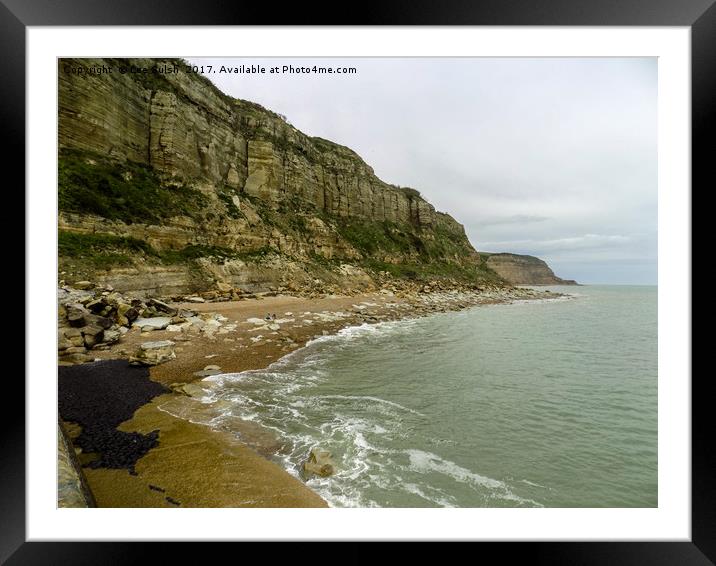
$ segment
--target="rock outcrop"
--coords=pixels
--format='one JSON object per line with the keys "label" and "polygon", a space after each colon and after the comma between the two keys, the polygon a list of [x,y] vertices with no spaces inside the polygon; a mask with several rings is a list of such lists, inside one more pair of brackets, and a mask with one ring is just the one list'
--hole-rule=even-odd
{"label": "rock outcrop", "polygon": [[[70,282],[89,280],[141,296],[163,296],[238,287],[255,293],[280,287],[309,288],[318,282],[343,291],[375,290],[384,276],[418,280],[451,279],[463,282],[505,284],[503,280],[483,262],[466,237],[463,226],[447,214],[439,212],[415,190],[384,183],[358,155],[347,147],[299,132],[283,117],[257,104],[225,95],[203,76],[191,72],[183,61],[170,59],[60,59],[59,66],[59,240],[60,276]],[[107,69],[111,72],[93,73],[91,69]]]}
{"label": "rock outcrop", "polygon": [[546,262],[534,256],[503,253],[492,254],[481,252],[487,266],[508,282],[514,285],[577,285],[576,281],[562,279],[556,276]]}

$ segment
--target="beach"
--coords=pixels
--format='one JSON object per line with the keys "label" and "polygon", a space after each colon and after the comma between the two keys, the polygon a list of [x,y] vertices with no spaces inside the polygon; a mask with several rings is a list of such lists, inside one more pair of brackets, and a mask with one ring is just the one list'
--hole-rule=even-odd
{"label": "beach", "polygon": [[[434,313],[454,311],[477,305],[553,297],[553,293],[520,288],[497,288],[485,290],[427,289],[417,292],[396,294],[390,291],[350,296],[299,297],[283,295],[259,297],[234,301],[171,304],[175,308],[194,311],[197,319],[214,323],[185,325],[180,331],[163,329],[146,332],[134,327],[108,349],[90,351],[96,362],[61,369],[66,372],[101,366],[117,359],[98,403],[112,403],[112,394],[125,401],[128,394],[119,390],[113,393],[114,384],[133,370],[124,360],[144,342],[170,340],[175,344],[176,358],[143,370],[148,380],[144,385],[153,389],[150,380],[159,388],[147,402],[140,401],[130,417],[119,424],[116,430],[156,438],[156,443],[129,468],[83,466],[84,477],[99,507],[325,507],[328,503],[278,464],[276,456],[282,449],[282,440],[249,422],[242,425],[239,436],[173,416],[163,409],[163,405],[190,397],[192,384],[212,374],[233,373],[263,368],[319,337],[333,334],[346,327],[425,316]],[[76,440],[81,428],[65,422],[69,436]],[[77,457],[85,464],[95,456],[81,454]]]}

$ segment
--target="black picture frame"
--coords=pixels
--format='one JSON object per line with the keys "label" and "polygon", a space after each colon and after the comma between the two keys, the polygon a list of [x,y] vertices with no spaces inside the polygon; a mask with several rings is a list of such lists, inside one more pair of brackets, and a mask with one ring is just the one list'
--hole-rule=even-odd
{"label": "black picture frame", "polygon": [[[95,0],[0,0],[0,52],[3,56],[3,75],[0,81],[0,111],[6,140],[12,140],[3,154],[4,171],[17,175],[14,186],[25,186],[24,169],[16,165],[25,162],[25,33],[28,26],[106,25],[240,25],[315,24],[318,14],[324,14],[326,25],[470,25],[493,26],[516,25],[583,26],[687,26],[691,28],[692,98],[692,191],[698,183],[704,191],[714,151],[713,117],[716,83],[716,0],[540,0],[495,0],[477,3],[458,0],[364,3],[350,17],[319,2],[286,4],[274,11],[258,3],[224,2],[220,0],[184,1],[115,0],[101,4]],[[711,564],[716,562],[716,450],[711,438],[711,398],[708,394],[710,374],[703,373],[692,378],[692,539],[688,542],[558,542],[481,543],[480,554],[486,550],[497,551],[501,561],[554,564]],[[199,556],[205,561],[207,552],[193,545],[164,543],[25,542],[25,448],[24,403],[17,416],[4,418],[0,447],[0,562],[11,564],[111,564],[142,563],[149,546],[162,553],[163,560],[184,563]],[[375,557],[374,543],[351,542],[352,549],[335,549],[339,556],[363,563]],[[287,543],[271,551],[275,559],[299,559],[306,550]],[[3,396],[21,400],[25,395],[24,383],[6,376]],[[674,376],[691,380],[691,376]]]}

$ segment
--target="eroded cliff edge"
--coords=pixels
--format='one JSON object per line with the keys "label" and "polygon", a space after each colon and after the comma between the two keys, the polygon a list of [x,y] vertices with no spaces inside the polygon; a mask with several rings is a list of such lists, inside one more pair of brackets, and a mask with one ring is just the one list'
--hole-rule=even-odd
{"label": "eroded cliff edge", "polygon": [[578,285],[575,280],[567,280],[557,277],[545,261],[533,256],[504,253],[493,253],[481,252],[480,254],[487,266],[512,285]]}

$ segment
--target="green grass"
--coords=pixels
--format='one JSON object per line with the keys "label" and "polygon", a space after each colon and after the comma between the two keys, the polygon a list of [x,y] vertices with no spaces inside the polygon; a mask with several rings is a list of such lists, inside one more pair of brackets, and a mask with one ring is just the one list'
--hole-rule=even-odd
{"label": "green grass", "polygon": [[230,218],[237,219],[245,218],[243,214],[237,206],[233,203],[232,197],[234,193],[233,189],[228,187],[225,187],[217,189],[217,195],[226,208],[226,213]]}
{"label": "green grass", "polygon": [[408,254],[412,252],[424,252],[424,243],[414,232],[407,227],[403,227],[390,222],[371,222],[354,219],[340,219],[335,226],[340,235],[359,251],[366,255],[373,255],[381,252],[386,253],[397,253]]}
{"label": "green grass", "polygon": [[[342,237],[363,254],[362,266],[375,272],[385,271],[394,277],[422,281],[437,279],[452,279],[475,282],[497,282],[500,278],[482,262],[477,261],[474,251],[464,235],[438,225],[428,229],[420,229],[409,224],[402,225],[390,222],[369,222],[350,219],[338,221],[335,226]],[[404,260],[398,263],[384,261],[385,255],[404,256]]]}
{"label": "green grass", "polygon": [[133,264],[133,257],[142,256],[156,256],[155,250],[145,242],[131,237],[124,237],[107,234],[82,234],[63,231],[58,231],[58,253],[60,258],[68,258],[90,266],[96,269],[106,269],[116,266],[127,266]]}
{"label": "green grass", "polygon": [[221,264],[228,260],[237,259],[244,261],[257,262],[276,252],[274,248],[266,246],[254,250],[238,251],[219,246],[189,245],[179,250],[158,250],[147,243],[138,239],[107,234],[89,234],[58,231],[58,255],[63,260],[67,260],[97,269],[134,265],[139,260],[151,263],[168,265],[191,264],[200,258],[209,258]]}
{"label": "green grass", "polygon": [[97,215],[112,220],[120,220],[130,224],[135,222],[157,224],[173,216],[184,215],[200,220],[208,200],[202,193],[183,184],[165,183],[150,166],[132,162],[118,163],[97,155],[71,150],[64,150],[59,154],[58,189],[59,209],[63,211]]}

